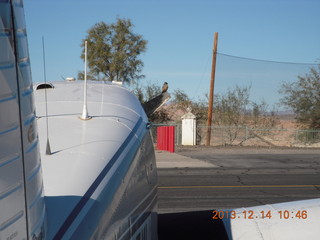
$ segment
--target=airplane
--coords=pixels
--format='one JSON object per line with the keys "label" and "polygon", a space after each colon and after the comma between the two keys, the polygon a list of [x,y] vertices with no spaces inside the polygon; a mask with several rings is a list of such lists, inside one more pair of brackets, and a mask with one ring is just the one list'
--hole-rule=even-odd
{"label": "airplane", "polygon": [[[119,84],[91,83],[87,87],[80,81],[65,81],[61,83],[44,83],[33,86],[31,79],[30,63],[22,0],[0,0],[0,160],[0,239],[153,239],[157,239],[157,176],[154,149],[149,130],[150,124],[144,109],[136,97],[128,90]],[[81,114],[84,104],[84,87],[86,91],[85,100],[88,111],[85,115]]]}
{"label": "airplane", "polygon": [[258,206],[217,211],[213,211],[213,218],[222,220],[229,239],[238,240],[271,240],[306,239],[314,240],[319,239],[320,233],[320,198],[315,199],[304,200]]}
{"label": "airplane", "polygon": [[[149,129],[148,115],[157,109],[167,98],[166,91],[156,98],[156,102],[146,103],[143,107],[132,93],[119,84],[90,82],[87,86],[81,82],[70,79],[64,82],[32,84],[31,73],[26,30],[22,0],[0,0],[0,232],[0,239],[10,240],[17,239],[143,239],[157,239],[157,178],[155,156]],[[223,220],[229,239],[318,239],[320,235],[319,220],[320,212],[319,199],[309,200],[239,209],[215,211],[216,217]],[[81,111],[86,105],[86,111]]]}

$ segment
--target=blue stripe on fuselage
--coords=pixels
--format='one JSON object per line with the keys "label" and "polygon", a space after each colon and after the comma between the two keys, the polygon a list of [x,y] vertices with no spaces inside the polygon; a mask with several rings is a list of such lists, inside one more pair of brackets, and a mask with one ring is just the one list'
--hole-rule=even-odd
{"label": "blue stripe on fuselage", "polygon": [[62,225],[56,234],[53,239],[55,240],[59,240],[61,239],[72,224],[81,211],[89,200],[94,192],[107,174],[121,154],[135,135],[137,131],[141,125],[142,121],[142,118],[140,117],[137,123],[130,133],[126,139],[114,155],[105,167],[101,172],[93,183],[75,207],[71,212]]}

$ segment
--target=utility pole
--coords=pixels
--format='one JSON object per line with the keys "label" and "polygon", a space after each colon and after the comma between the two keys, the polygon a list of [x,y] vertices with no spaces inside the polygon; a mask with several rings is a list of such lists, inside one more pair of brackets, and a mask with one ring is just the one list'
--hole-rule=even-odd
{"label": "utility pole", "polygon": [[214,44],[213,48],[212,65],[211,77],[210,86],[209,100],[208,109],[207,131],[206,144],[206,146],[210,146],[211,136],[212,115],[213,106],[214,88],[215,77],[216,63],[217,48],[218,38],[218,32],[215,32],[214,35]]}

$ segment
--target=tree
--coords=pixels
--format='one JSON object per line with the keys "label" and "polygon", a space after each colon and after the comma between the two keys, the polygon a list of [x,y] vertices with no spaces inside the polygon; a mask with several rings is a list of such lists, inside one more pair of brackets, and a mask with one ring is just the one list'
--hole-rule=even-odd
{"label": "tree", "polygon": [[187,109],[190,108],[192,113],[196,116],[198,124],[200,123],[200,124],[205,122],[207,118],[207,109],[208,109],[207,105],[207,101],[204,100],[192,101],[189,97],[184,91],[180,89],[176,89],[173,93],[172,106],[171,112],[177,112],[174,110],[178,109],[182,110],[187,113]]}
{"label": "tree", "polygon": [[141,103],[144,103],[159,95],[162,91],[160,86],[155,84],[148,81],[147,82],[145,86],[141,86],[139,83],[135,83],[132,87],[132,93],[137,96],[137,97]]}
{"label": "tree", "polygon": [[148,83],[146,87],[145,88],[145,101],[148,101],[157,96],[161,94],[162,90],[160,86],[155,84]]}
{"label": "tree", "polygon": [[276,126],[279,122],[278,116],[276,115],[276,111],[274,107],[270,112],[269,106],[265,101],[261,101],[261,103],[252,102],[251,105],[252,105],[251,109],[247,115],[248,116],[249,116],[248,120],[249,120],[250,127],[253,128],[268,129],[268,128]]}
{"label": "tree", "polygon": [[[93,74],[89,72],[88,74],[87,72],[87,78],[88,80],[92,80],[97,81],[98,79]],[[84,80],[84,71],[79,71],[78,74],[77,79],[80,80]]]}
{"label": "tree", "polygon": [[250,127],[250,131],[244,140],[239,143],[241,144],[248,139],[257,137],[261,139],[261,134],[265,135],[269,133],[267,132],[260,133],[259,129],[264,128],[270,128],[275,126],[278,122],[277,116],[275,114],[273,110],[270,114],[268,105],[263,101],[260,103],[253,102],[249,100],[250,96],[250,87],[241,87],[237,86],[233,89],[228,89],[227,93],[223,94],[219,94],[215,96],[214,105],[214,112],[213,116],[214,124],[219,126],[224,127],[228,137],[226,144],[232,144],[237,138],[242,131],[244,127]]}
{"label": "tree", "polygon": [[192,102],[188,96],[184,91],[180,89],[176,89],[173,94],[173,98],[172,103],[176,105],[178,109],[179,108],[183,110],[186,111],[188,107],[192,108]]}
{"label": "tree", "polygon": [[296,120],[300,123],[306,126],[311,129],[320,129],[320,63],[317,68],[312,67],[309,73],[305,74],[305,76],[298,76],[298,81],[291,83],[287,82],[282,85],[280,91],[284,96],[281,100],[281,103],[287,106],[293,110],[296,115]]}
{"label": "tree", "polygon": [[[144,63],[138,58],[141,53],[145,52],[147,43],[147,41],[143,39],[142,35],[136,34],[132,31],[134,25],[131,23],[130,19],[122,19],[118,18],[116,23],[109,24],[102,22],[96,24],[88,30],[86,38],[82,40],[81,46],[84,47],[84,42],[88,40],[88,51],[87,56],[88,62],[88,66],[92,75],[96,76],[97,79],[101,79],[101,74],[103,80],[113,81],[113,80],[131,83],[145,76],[140,75]],[[84,49],[81,55],[82,60],[84,58]]]}
{"label": "tree", "polygon": [[246,112],[249,102],[250,104],[249,97],[250,87],[242,87],[236,86],[235,89],[228,89],[227,93],[223,95],[219,94],[215,96],[214,105],[215,110],[214,111],[214,121],[217,125],[232,126],[236,126],[243,125],[244,116]]}

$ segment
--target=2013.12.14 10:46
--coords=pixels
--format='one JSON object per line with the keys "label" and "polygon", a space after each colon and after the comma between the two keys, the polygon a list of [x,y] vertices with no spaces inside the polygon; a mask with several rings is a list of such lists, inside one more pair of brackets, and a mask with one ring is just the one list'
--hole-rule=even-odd
{"label": "2013.12.14 10:46", "polygon": [[307,219],[307,211],[305,210],[300,210],[293,212],[295,211],[281,210],[276,212],[268,211],[263,211],[265,210],[254,212],[256,211],[250,210],[246,210],[241,212],[237,212],[233,210],[231,211],[214,210],[212,219],[214,220],[221,219],[271,219],[276,217],[278,219]]}

